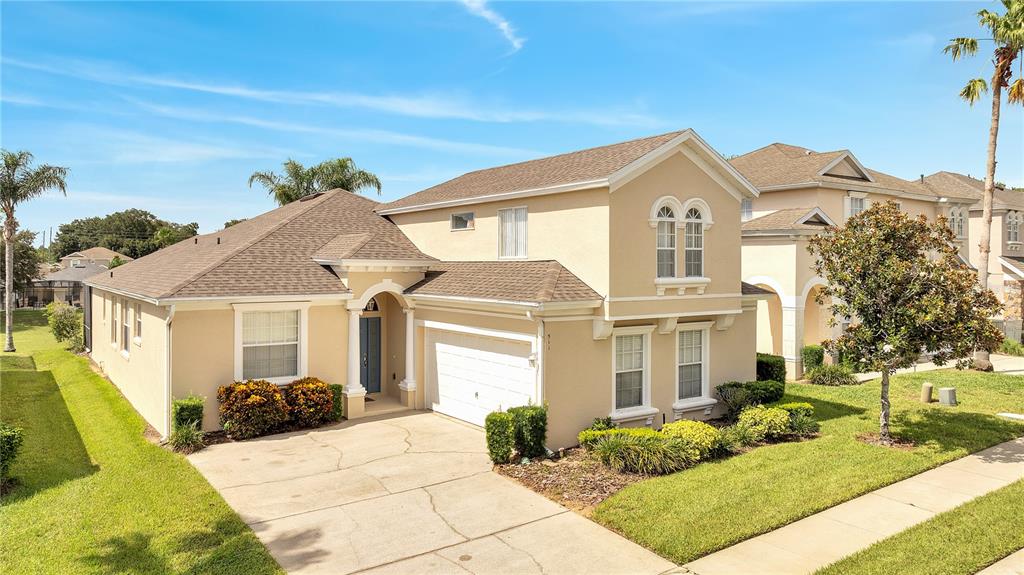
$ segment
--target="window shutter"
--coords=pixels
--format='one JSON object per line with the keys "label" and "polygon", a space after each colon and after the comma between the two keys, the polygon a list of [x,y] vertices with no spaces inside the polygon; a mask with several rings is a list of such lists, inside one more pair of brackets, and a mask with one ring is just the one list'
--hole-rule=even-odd
{"label": "window shutter", "polygon": [[844,220],[851,218],[852,203],[852,199],[850,196],[846,196],[843,198],[844,204]]}

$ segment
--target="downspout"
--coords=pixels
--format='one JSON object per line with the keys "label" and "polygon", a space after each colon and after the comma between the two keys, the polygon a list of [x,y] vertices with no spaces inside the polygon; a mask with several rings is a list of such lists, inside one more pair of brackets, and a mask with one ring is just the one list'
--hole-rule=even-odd
{"label": "downspout", "polygon": [[171,304],[168,309],[168,313],[165,323],[166,330],[165,334],[166,340],[165,351],[166,349],[165,366],[165,428],[166,432],[162,439],[166,442],[171,432],[172,402],[172,324],[175,312],[175,305]]}

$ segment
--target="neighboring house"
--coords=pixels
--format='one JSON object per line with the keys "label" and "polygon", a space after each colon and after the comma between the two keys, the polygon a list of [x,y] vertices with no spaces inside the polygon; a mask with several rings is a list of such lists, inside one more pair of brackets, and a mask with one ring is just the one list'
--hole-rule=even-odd
{"label": "neighboring house", "polygon": [[93,247],[66,255],[59,260],[61,268],[67,268],[83,264],[91,264],[109,267],[111,261],[114,257],[118,257],[123,263],[134,259],[104,247]]}
{"label": "neighboring house", "polygon": [[808,240],[828,225],[843,225],[848,217],[867,209],[873,202],[894,201],[911,217],[922,214],[930,218],[946,216],[954,230],[962,257],[967,261],[969,246],[968,207],[976,201],[970,194],[955,190],[939,193],[921,181],[908,181],[864,167],[849,150],[818,153],[798,146],[776,143],[731,159],[730,163],[758,188],[760,194],[743,202],[741,209],[743,246],[743,280],[773,292],[773,296],[758,305],[758,351],[785,356],[788,377],[797,378],[803,373],[801,350],[805,345],[816,344],[837,334],[842,326],[829,327],[827,308],[816,303],[817,294],[824,281],[813,272],[813,258],[807,250]]}
{"label": "neighboring house", "polygon": [[[1024,191],[1005,189],[1001,186],[995,188],[993,197],[988,286],[1004,305],[1002,319],[1020,322],[1022,310],[1021,286],[1024,281],[1024,236],[1021,229],[1024,221]],[[975,240],[969,245],[971,265],[978,266],[980,262],[978,240],[983,225],[982,212],[982,200],[984,193],[984,181],[966,175],[943,171],[925,177],[923,181],[938,193],[967,195],[977,200],[970,206],[969,217],[970,236]]]}
{"label": "neighboring house", "polygon": [[42,275],[39,279],[33,280],[25,291],[25,305],[32,307],[41,307],[53,302],[59,301],[74,306],[82,306],[83,285],[84,280],[107,269],[105,266],[84,262],[77,265],[65,268],[56,267],[56,270],[46,264],[47,268],[51,270]]}
{"label": "neighboring house", "polygon": [[159,433],[168,434],[171,398],[197,392],[207,398],[203,428],[217,429],[216,387],[241,379],[262,378],[283,384],[305,375],[344,385],[345,412],[350,419],[395,409],[430,409],[480,425],[489,411],[532,403],[549,405],[549,446],[569,446],[593,418],[609,416],[624,425],[654,425],[680,418],[705,418],[722,412],[713,388],[726,381],[755,379],[755,304],[766,292],[740,282],[740,201],[758,196],[755,188],[691,130],[687,130],[470,173],[386,205],[338,189],[300,200],[218,232],[192,238],[90,279],[92,298],[86,316],[92,357]]}

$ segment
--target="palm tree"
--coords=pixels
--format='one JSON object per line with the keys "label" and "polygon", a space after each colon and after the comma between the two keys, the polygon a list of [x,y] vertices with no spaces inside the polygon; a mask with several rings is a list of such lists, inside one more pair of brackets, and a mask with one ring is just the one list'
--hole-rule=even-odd
{"label": "palm tree", "polygon": [[[955,61],[964,56],[972,56],[977,53],[979,42],[992,42],[994,69],[990,84],[980,77],[969,80],[959,96],[973,106],[990,87],[992,91],[992,99],[983,200],[983,222],[979,242],[979,283],[982,289],[988,288],[993,193],[995,181],[996,155],[1002,94],[1003,88],[1008,88],[1007,97],[1009,103],[1024,104],[1024,79],[1018,77],[1011,85],[1012,67],[1024,50],[1024,0],[1001,0],[1006,12],[1001,14],[982,9],[977,15],[981,26],[988,29],[989,37],[981,38],[961,37],[953,38],[943,50]],[[980,351],[976,353],[976,363],[980,369],[988,369],[990,365],[988,352]],[[1020,69],[1017,76],[1024,76]]]}
{"label": "palm tree", "polygon": [[0,175],[0,205],[5,217],[3,234],[5,241],[5,322],[6,340],[4,352],[15,352],[13,337],[13,307],[14,303],[13,284],[14,255],[13,242],[18,224],[15,215],[16,206],[40,195],[49,190],[56,189],[66,195],[66,180],[68,168],[46,165],[32,167],[33,155],[26,151],[12,152],[1,150],[3,165]]}
{"label": "palm tree", "polygon": [[281,206],[309,195],[339,188],[352,192],[367,188],[374,188],[379,195],[382,188],[381,183],[377,176],[371,173],[357,168],[352,159],[347,157],[322,162],[307,169],[299,162],[290,159],[283,163],[284,170],[282,176],[267,170],[254,172],[249,179],[249,187],[255,182],[263,185]]}

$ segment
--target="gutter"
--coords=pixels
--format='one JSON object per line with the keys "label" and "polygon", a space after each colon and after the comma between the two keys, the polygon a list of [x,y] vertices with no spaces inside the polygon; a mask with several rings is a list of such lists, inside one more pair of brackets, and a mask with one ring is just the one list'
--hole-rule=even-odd
{"label": "gutter", "polygon": [[166,432],[162,438],[165,442],[171,433],[173,396],[172,398],[172,325],[175,312],[175,307],[173,304],[168,307],[168,315],[165,321],[166,330],[165,378],[165,425]]}

